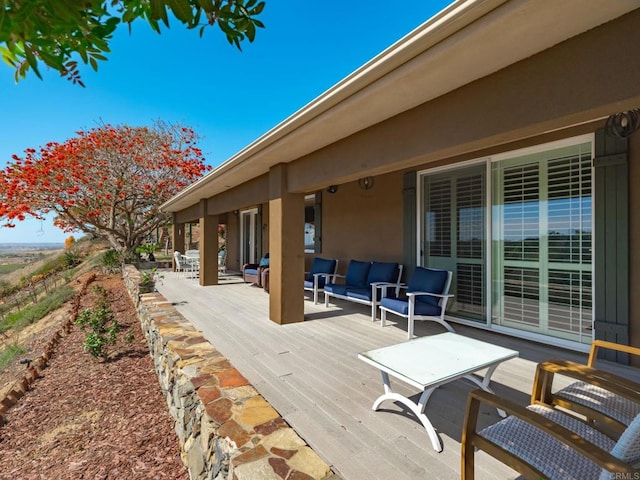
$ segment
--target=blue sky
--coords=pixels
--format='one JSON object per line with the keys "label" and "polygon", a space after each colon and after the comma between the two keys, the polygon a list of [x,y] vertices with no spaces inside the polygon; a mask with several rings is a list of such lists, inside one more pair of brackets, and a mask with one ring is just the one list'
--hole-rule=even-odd
{"label": "blue sky", "polygon": [[[232,47],[217,28],[206,31],[203,38],[175,22],[159,36],[143,22],[134,24],[131,36],[125,26],[119,29],[113,41],[108,61],[101,63],[97,73],[83,66],[81,72],[86,88],[75,86],[50,71],[43,71],[44,82],[33,75],[15,84],[12,69],[0,63],[0,97],[2,101],[0,120],[0,167],[4,167],[13,153],[21,155],[25,148],[36,148],[50,141],[66,141],[78,130],[92,128],[102,122],[116,124],[147,125],[158,119],[190,125],[201,137],[200,145],[209,164],[217,166],[445,7],[449,2],[442,0],[420,0],[395,4],[380,0],[347,0],[337,3],[322,1],[269,0],[261,18],[267,28],[259,30],[254,43],[243,45],[243,53]],[[26,220],[13,229],[0,227],[0,242],[62,242],[68,236],[49,222]]]}

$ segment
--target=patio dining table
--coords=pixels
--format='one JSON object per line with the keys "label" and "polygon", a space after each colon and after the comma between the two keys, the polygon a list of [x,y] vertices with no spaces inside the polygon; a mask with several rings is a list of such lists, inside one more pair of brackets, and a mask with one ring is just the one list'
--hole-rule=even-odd
{"label": "patio dining table", "polygon": [[[518,356],[519,352],[454,333],[449,332],[425,337],[360,353],[358,358],[380,370],[385,392],[374,401],[372,409],[377,410],[384,401],[389,400],[401,403],[410,409],[418,418],[426,430],[434,449],[439,453],[443,449],[441,441],[425,412],[426,405],[433,392],[440,386],[461,378],[467,379],[485,391],[492,392],[489,386],[491,377],[500,363]],[[423,391],[418,403],[392,390],[389,375]],[[483,376],[477,373],[487,368]]]}

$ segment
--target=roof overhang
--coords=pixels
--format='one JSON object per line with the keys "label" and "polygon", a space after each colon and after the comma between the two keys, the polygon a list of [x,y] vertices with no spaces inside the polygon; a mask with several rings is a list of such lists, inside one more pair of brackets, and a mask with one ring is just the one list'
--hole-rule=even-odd
{"label": "roof overhang", "polygon": [[458,0],[453,3],[236,154],[206,176],[188,187],[161,206],[164,211],[177,212],[268,172],[271,167],[279,163],[288,163],[396,115],[500,70],[592,28],[612,20],[638,8],[637,0]]}

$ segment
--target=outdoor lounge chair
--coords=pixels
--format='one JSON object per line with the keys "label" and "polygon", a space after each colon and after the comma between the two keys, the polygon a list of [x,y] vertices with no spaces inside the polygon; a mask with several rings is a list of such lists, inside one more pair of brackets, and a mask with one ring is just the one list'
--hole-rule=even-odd
{"label": "outdoor lounge chair", "polygon": [[[524,407],[482,390],[475,390],[469,394],[462,435],[462,480],[474,480],[474,453],[476,448],[482,450],[517,471],[527,479],[572,480],[594,479],[605,480],[616,478],[639,478],[638,462],[640,458],[640,415],[636,416],[619,437],[606,435],[589,423],[569,414],[543,404],[534,404]],[[479,409],[481,404],[500,409],[510,416],[481,430],[476,429],[480,414]],[[586,382],[603,382],[586,375],[581,379]],[[604,386],[612,387],[605,381]]]}
{"label": "outdoor lounge chair", "polygon": [[180,274],[185,274],[189,269],[189,267],[186,262],[183,255],[178,251],[174,251],[174,256],[175,270],[176,276],[180,276]]}
{"label": "outdoor lounge chair", "polygon": [[263,270],[269,267],[269,253],[266,253],[262,258],[259,263],[247,263],[242,266],[242,274],[244,282],[254,284],[261,287],[263,286],[262,281],[262,274]]}
{"label": "outdoor lounge chair", "polygon": [[328,307],[330,298],[333,297],[371,306],[371,317],[374,322],[377,316],[377,308],[384,288],[390,287],[394,288],[399,287],[403,269],[402,265],[392,262],[367,262],[351,260],[345,276],[335,274],[335,278],[344,278],[344,283],[327,282],[324,289],[325,297],[325,307]]}
{"label": "outdoor lounge chair", "polygon": [[[606,349],[640,356],[640,348],[632,347],[599,340],[595,340],[592,344],[587,366],[564,360],[550,360],[539,364],[536,373],[535,387],[532,396],[532,403],[542,403],[554,408],[558,407],[574,412],[589,419],[595,427],[606,431],[623,432],[640,412],[640,384],[606,371],[594,368],[599,349]],[[579,380],[554,392],[553,385],[555,374]],[[585,376],[591,381],[584,381]]]}
{"label": "outdoor lounge chair", "polygon": [[407,285],[401,285],[402,289],[406,290],[406,298],[395,297],[384,295],[380,301],[381,317],[381,327],[385,326],[387,312],[407,318],[408,326],[408,339],[413,338],[415,320],[427,320],[434,321],[442,325],[450,332],[455,331],[444,319],[448,299],[454,296],[448,294],[452,278],[452,271],[416,267]]}
{"label": "outdoor lounge chair", "polygon": [[310,271],[307,274],[304,283],[304,290],[312,291],[314,304],[318,304],[318,300],[319,292],[324,292],[324,287],[326,283],[335,281],[335,276],[337,272],[338,260],[334,259],[326,259],[318,257],[314,257]]}

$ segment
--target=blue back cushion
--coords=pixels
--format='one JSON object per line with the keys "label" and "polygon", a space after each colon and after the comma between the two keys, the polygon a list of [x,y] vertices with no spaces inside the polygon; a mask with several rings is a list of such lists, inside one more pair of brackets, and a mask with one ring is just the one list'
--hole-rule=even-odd
{"label": "blue back cushion", "polygon": [[[432,269],[420,267],[416,267],[412,275],[407,288],[408,292],[420,291],[432,293],[442,294],[448,277],[448,271],[444,270]],[[436,306],[440,302],[440,297],[420,296],[422,297],[416,297],[416,301],[426,302]]]}
{"label": "blue back cushion", "polygon": [[324,259],[319,257],[315,257],[312,264],[309,275],[306,280],[313,281],[313,275],[319,273],[329,273],[333,274],[335,270],[336,260],[328,259]]}
{"label": "blue back cushion", "polygon": [[374,282],[386,282],[395,283],[398,279],[398,263],[389,263],[373,262],[370,268],[367,280],[368,285]]}
{"label": "blue back cushion", "polygon": [[351,260],[348,267],[346,275],[345,284],[351,286],[359,288],[365,288],[367,285],[367,279],[369,271],[371,264],[370,262],[364,262],[355,260]]}
{"label": "blue back cushion", "polygon": [[266,253],[259,263],[259,267],[268,267],[269,265],[269,253]]}

